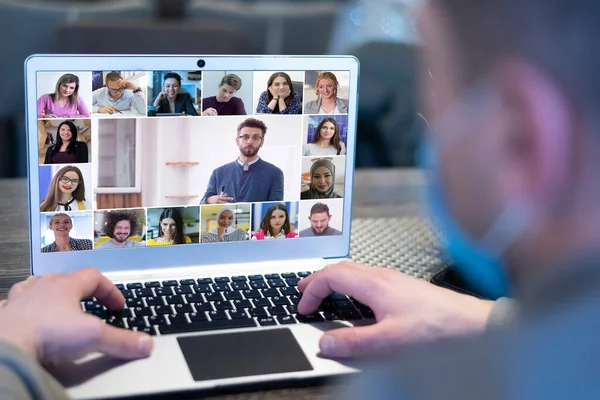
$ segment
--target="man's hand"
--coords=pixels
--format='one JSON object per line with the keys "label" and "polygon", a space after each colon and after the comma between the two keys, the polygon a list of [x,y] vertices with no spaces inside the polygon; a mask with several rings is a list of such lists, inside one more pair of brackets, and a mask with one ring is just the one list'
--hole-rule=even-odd
{"label": "man's hand", "polygon": [[134,90],[137,89],[137,86],[133,83],[130,81],[124,79],[120,79],[118,84],[126,89]]}
{"label": "man's hand", "polygon": [[116,112],[117,110],[117,108],[109,105],[109,106],[100,107],[98,110],[99,113],[108,114],[112,114]]}
{"label": "man's hand", "polygon": [[15,284],[10,290],[7,301],[0,305],[0,340],[4,340],[20,348],[43,364],[53,364],[74,360],[92,352],[97,352],[123,359],[134,359],[149,356],[153,348],[152,338],[147,334],[114,327],[106,323],[99,318],[83,312],[80,303],[81,299],[88,296],[94,296],[110,310],[120,310],[125,306],[125,300],[115,285],[94,268],[85,268],[69,274],[47,274],[43,276],[33,276],[22,282]]}
{"label": "man's hand", "polygon": [[214,108],[210,107],[211,108],[208,108],[202,112],[202,116],[217,116],[218,114],[218,113]]}
{"label": "man's hand", "polygon": [[302,314],[309,314],[315,311],[323,299],[333,291],[351,296],[359,302],[371,308],[375,315],[377,323],[369,326],[344,328],[332,330],[325,333],[320,340],[320,348],[323,355],[335,358],[353,357],[385,354],[399,345],[411,342],[433,340],[441,337],[472,333],[479,333],[483,331],[493,303],[457,293],[409,276],[397,271],[383,268],[375,268],[344,261],[337,264],[330,265],[300,281],[297,287],[303,294],[297,310]]}
{"label": "man's hand", "polygon": [[229,203],[233,201],[234,199],[233,197],[229,197],[225,192],[223,195],[214,195],[206,198],[206,204],[220,204]]}

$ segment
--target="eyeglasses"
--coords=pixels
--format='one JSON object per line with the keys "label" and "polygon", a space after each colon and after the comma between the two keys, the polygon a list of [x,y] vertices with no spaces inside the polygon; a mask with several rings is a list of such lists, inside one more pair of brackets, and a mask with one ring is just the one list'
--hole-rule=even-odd
{"label": "eyeglasses", "polygon": [[121,88],[115,89],[107,87],[110,92],[113,93],[121,93],[125,91],[125,88]]}
{"label": "eyeglasses", "polygon": [[240,135],[242,136],[238,136],[238,138],[245,142],[251,141],[255,142],[259,142],[265,139],[261,136],[257,135],[253,136],[245,135]]}
{"label": "eyeglasses", "polygon": [[66,176],[62,176],[60,179],[60,182],[63,183],[67,184],[72,183],[73,185],[77,185],[80,183],[80,179],[71,179]]}

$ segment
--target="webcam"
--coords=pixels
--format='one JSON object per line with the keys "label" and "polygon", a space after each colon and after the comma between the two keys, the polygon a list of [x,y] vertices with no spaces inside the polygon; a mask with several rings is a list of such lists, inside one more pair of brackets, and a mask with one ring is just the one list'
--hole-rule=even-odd
{"label": "webcam", "polygon": [[206,62],[202,59],[201,59],[197,61],[197,65],[199,68],[203,68],[205,66]]}

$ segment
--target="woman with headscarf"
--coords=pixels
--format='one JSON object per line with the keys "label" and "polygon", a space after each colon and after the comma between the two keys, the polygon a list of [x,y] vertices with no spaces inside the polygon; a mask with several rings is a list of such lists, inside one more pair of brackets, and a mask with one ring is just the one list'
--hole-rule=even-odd
{"label": "woman with headscarf", "polygon": [[223,207],[218,212],[216,216],[217,227],[208,232],[202,234],[201,241],[203,243],[243,241],[247,239],[246,233],[244,230],[235,227],[235,217],[234,212],[231,208]]}
{"label": "woman with headscarf", "polygon": [[313,161],[310,171],[310,181],[309,190],[301,193],[301,200],[311,199],[334,198],[340,198],[342,197],[335,192],[335,166],[330,160],[324,159],[317,159]]}

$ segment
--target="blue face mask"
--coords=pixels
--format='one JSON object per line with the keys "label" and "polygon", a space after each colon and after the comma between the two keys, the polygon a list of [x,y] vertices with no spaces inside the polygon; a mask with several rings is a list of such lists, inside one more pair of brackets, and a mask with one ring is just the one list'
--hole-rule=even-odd
{"label": "blue face mask", "polygon": [[[431,138],[427,137],[422,141],[419,153],[419,160],[421,165],[426,171],[428,180],[424,195],[430,216],[443,235],[447,252],[462,276],[483,295],[493,299],[509,295],[509,283],[507,271],[502,262],[502,257],[510,246],[517,240],[530,224],[532,208],[523,203],[514,202],[507,204],[483,237],[477,239],[470,236],[452,216],[448,202],[444,192],[440,163],[441,151],[446,150],[438,148]],[[457,134],[449,143],[456,143],[459,138]]]}

